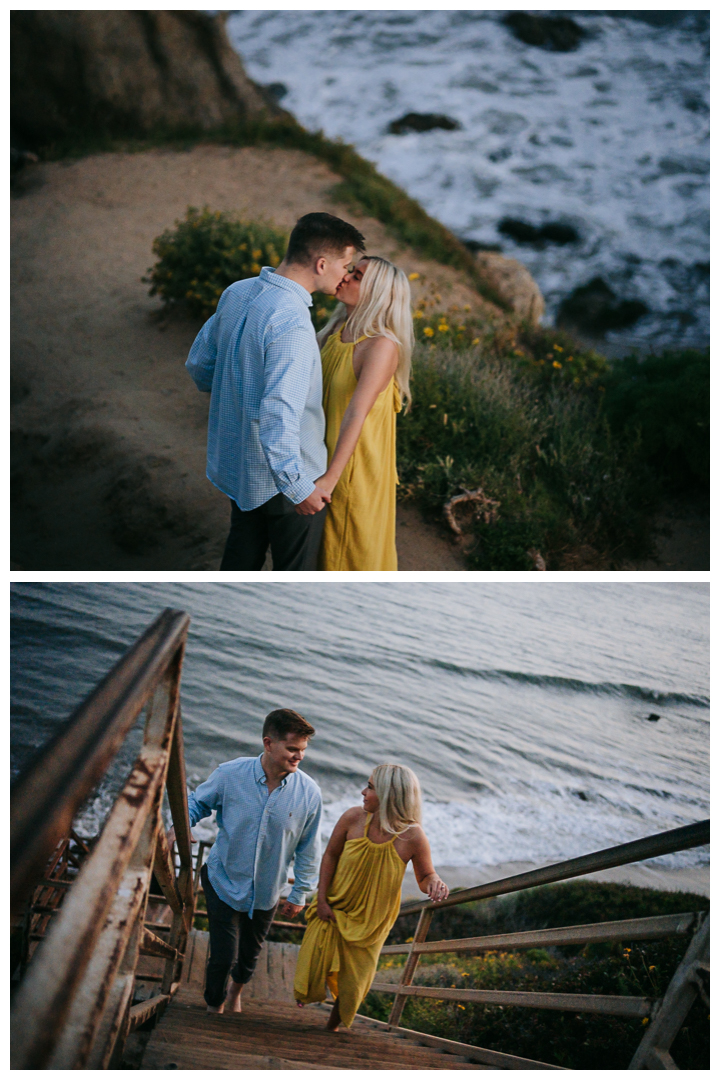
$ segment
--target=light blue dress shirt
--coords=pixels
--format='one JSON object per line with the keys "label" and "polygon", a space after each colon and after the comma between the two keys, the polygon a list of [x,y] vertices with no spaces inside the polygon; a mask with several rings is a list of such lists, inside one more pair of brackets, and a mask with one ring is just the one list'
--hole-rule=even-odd
{"label": "light blue dress shirt", "polygon": [[313,298],[302,286],[264,267],[259,277],[235,282],[222,293],[216,313],[205,323],[192,346],[186,365],[199,390],[211,392],[208,428],[207,478],[246,511],[253,510],[281,492],[296,505],[312,493],[315,480],[326,471],[325,422],[322,406],[322,372],[320,356],[309,312]]}
{"label": "light blue dress shirt", "polygon": [[286,776],[269,795],[260,756],[251,758],[239,758],[222,764],[188,798],[191,826],[216,811],[218,834],[207,861],[209,880],[219,897],[234,909],[252,914],[254,909],[269,910],[274,907],[287,880],[289,867],[294,858],[294,885],[287,899],[293,904],[304,905],[305,895],[316,888],[319,874],[322,801],[320,789],[314,780],[299,770]]}

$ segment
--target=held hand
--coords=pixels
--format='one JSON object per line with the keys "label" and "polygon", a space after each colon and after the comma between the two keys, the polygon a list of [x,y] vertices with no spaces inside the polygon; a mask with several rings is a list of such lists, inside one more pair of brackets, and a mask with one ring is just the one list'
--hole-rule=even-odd
{"label": "held hand", "polygon": [[427,895],[431,901],[436,902],[446,899],[449,894],[449,890],[446,884],[435,874],[430,879],[427,886]]}
{"label": "held hand", "polygon": [[328,904],[326,900],[322,900],[318,899],[317,908],[317,912],[318,918],[322,921],[336,923],[336,918],[334,912]]}
{"label": "held hand", "polygon": [[279,914],[291,919],[300,913],[304,909],[304,905],[297,905],[292,903],[287,900],[281,900],[278,909]]}
{"label": "held hand", "polygon": [[295,510],[298,514],[305,515],[311,515],[316,513],[323,509],[326,504],[331,502],[331,494],[327,491],[322,489],[316,485],[313,491],[305,500],[295,506]]}

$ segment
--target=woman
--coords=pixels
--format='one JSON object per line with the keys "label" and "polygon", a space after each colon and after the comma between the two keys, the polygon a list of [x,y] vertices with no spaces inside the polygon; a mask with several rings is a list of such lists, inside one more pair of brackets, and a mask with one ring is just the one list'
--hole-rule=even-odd
{"label": "woman", "polygon": [[398,913],[405,867],[411,859],[419,887],[433,902],[446,898],[449,890],[433,869],[429,843],[421,827],[421,791],[416,775],[407,767],[385,763],[375,768],[363,793],[363,806],[348,809],[336,824],[321,863],[318,892],[306,915],[307,925],[296,968],[294,991],[299,1005],[326,999],[326,983],[336,999],[326,1029],[336,1032],[341,1021],[348,1029],[373,980],[380,951]]}
{"label": "woman", "polygon": [[335,294],[341,302],[317,337],[322,350],[324,412],[326,417],[326,440],[330,462],[327,472],[315,482],[333,495],[327,513],[319,562],[320,570],[396,570],[395,515],[397,475],[395,457],[395,420],[404,399],[408,407],[411,399],[409,385],[411,358],[414,341],[410,289],[406,275],[385,259],[364,256],[352,272],[345,275]]}

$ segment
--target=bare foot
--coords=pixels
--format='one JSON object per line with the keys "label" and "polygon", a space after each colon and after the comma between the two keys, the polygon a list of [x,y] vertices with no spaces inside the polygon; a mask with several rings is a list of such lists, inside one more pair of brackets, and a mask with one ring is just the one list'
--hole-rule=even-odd
{"label": "bare foot", "polygon": [[336,998],[330,1016],[324,1029],[336,1033],[340,1025],[339,1002]]}
{"label": "bare foot", "polygon": [[238,1013],[242,1013],[241,994],[243,984],[237,983],[231,978],[226,995],[225,1004],[228,1012]]}
{"label": "bare foot", "polygon": [[214,1013],[218,1014],[223,1013],[224,1009],[224,1003],[220,1004],[222,1005],[216,1007],[208,1005],[206,1011],[210,1013]]}

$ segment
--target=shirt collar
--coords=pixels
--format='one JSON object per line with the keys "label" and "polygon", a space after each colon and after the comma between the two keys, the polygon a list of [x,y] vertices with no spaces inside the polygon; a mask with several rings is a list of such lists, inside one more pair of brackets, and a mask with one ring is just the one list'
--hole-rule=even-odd
{"label": "shirt collar", "polygon": [[[254,777],[257,782],[267,785],[267,778],[262,765],[262,753],[255,758],[254,771]],[[286,775],[280,782],[279,787],[284,787],[287,783],[288,778]]]}
{"label": "shirt collar", "polygon": [[301,299],[310,308],[313,303],[311,294],[302,286],[288,278],[275,274],[274,268],[268,267],[263,267],[259,276],[262,281],[292,292]]}

